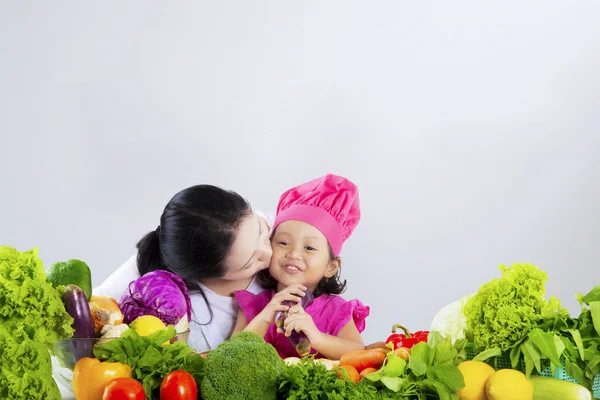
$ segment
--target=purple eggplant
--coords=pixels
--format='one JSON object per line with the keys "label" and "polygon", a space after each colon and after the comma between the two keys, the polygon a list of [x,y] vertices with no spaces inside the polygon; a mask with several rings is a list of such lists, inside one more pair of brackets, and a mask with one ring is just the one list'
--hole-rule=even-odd
{"label": "purple eggplant", "polygon": [[[290,341],[298,353],[302,357],[308,355],[311,349],[311,343],[303,332],[299,332],[293,331],[289,337]],[[314,299],[312,292],[309,290],[305,290],[305,296],[302,297],[300,302],[298,303],[294,301],[283,301],[282,304],[291,307],[297,304],[300,304],[304,310],[313,303]],[[277,327],[284,330],[284,322],[288,315],[288,311],[278,311],[275,315],[275,322]]]}
{"label": "purple eggplant", "polygon": [[93,357],[92,349],[94,343],[95,333],[93,327],[93,321],[88,301],[86,296],[82,289],[75,285],[67,285],[62,297],[67,312],[74,320],[73,326],[74,332],[71,342],[73,355],[75,362],[84,357]]}

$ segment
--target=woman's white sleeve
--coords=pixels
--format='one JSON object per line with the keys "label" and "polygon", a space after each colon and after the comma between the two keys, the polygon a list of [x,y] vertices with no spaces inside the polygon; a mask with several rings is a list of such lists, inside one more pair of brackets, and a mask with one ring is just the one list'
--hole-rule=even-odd
{"label": "woman's white sleeve", "polygon": [[131,281],[136,280],[139,276],[137,268],[137,253],[132,256],[109,276],[101,285],[93,289],[93,295],[100,296],[106,296],[114,298],[118,302]]}

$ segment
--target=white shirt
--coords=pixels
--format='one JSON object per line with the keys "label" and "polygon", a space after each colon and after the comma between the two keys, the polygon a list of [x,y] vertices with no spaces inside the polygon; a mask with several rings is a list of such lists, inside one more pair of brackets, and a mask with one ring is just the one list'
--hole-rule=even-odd
{"label": "white shirt", "polygon": [[[205,301],[200,294],[190,294],[193,313],[190,323],[190,336],[187,344],[198,352],[212,350],[219,344],[230,337],[236,323],[239,307],[234,297],[220,295],[200,284],[205,294],[213,312],[213,317],[210,321],[210,314]],[[93,289],[93,295],[111,297],[119,301],[122,295],[128,287],[129,283],[138,278],[139,274],[137,268],[137,254],[134,254],[116,270],[99,286]],[[257,294],[264,290],[253,280],[247,288],[250,292]],[[274,214],[264,215],[258,211],[254,212],[260,216],[266,219],[270,227],[273,227]]]}
{"label": "white shirt", "polygon": [[[190,328],[190,335],[187,344],[198,352],[211,350],[230,337],[236,324],[239,306],[234,297],[220,295],[212,291],[205,286],[200,284],[205,294],[213,312],[213,319],[209,324],[210,314],[205,302],[200,294],[194,294],[190,295],[193,312],[192,319],[189,324]],[[254,279],[246,289],[255,294],[259,293],[264,290]]]}

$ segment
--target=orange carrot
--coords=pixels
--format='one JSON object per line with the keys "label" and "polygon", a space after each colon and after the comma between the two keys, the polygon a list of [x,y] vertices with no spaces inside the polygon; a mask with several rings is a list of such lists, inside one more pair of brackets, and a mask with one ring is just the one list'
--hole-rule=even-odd
{"label": "orange carrot", "polygon": [[378,371],[378,369],[370,367],[362,370],[359,375],[360,380],[364,378],[364,376],[365,376],[371,373]]}
{"label": "orange carrot", "polygon": [[352,366],[359,372],[366,368],[373,368],[380,369],[386,357],[387,351],[381,348],[376,348],[374,349],[352,351],[343,355],[340,360],[340,366],[347,365]]}
{"label": "orange carrot", "polygon": [[[338,377],[344,379],[348,378],[350,380],[354,383],[356,383],[360,380],[360,376],[357,370],[353,366],[347,365],[340,365],[338,368],[337,373]],[[344,371],[342,371],[343,369],[347,373],[347,377],[345,376],[344,375]]]}

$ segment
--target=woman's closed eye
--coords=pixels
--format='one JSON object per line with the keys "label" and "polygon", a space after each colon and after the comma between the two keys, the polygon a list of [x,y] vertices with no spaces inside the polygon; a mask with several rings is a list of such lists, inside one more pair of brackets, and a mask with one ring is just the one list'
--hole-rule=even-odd
{"label": "woman's closed eye", "polygon": [[254,264],[254,257],[253,259],[241,270],[246,270],[251,268]]}

